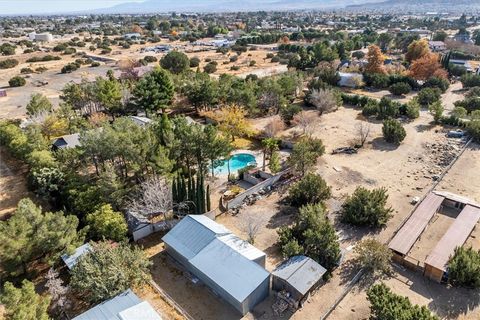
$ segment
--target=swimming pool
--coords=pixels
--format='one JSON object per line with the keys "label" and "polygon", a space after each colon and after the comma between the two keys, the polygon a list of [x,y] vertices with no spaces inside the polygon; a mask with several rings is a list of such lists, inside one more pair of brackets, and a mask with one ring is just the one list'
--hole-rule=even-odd
{"label": "swimming pool", "polygon": [[[229,163],[230,169],[230,173],[237,173],[238,170],[248,166],[249,164],[257,166],[256,165],[256,160],[254,156],[250,154],[242,153],[241,153],[233,155],[230,159]],[[228,164],[226,160],[223,160],[222,164],[216,167],[214,171],[215,171],[215,174],[228,174]]]}

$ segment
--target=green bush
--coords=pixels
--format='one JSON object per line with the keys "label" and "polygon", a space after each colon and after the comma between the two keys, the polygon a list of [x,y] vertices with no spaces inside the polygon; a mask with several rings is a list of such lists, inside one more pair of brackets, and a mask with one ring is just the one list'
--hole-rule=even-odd
{"label": "green bush", "polygon": [[160,63],[161,67],[169,71],[174,74],[179,74],[187,70],[190,66],[190,61],[187,55],[181,52],[174,50],[168,53],[165,56],[161,58]]}
{"label": "green bush", "polygon": [[469,73],[462,75],[460,81],[461,81],[464,88],[468,88],[480,86],[480,75],[473,74]]}
{"label": "green bush", "polygon": [[377,89],[383,89],[388,87],[391,83],[390,84],[390,79],[388,75],[384,74],[372,73],[374,74],[364,74],[364,79],[367,86],[370,86]]}
{"label": "green bush", "polygon": [[441,119],[442,119],[444,109],[440,101],[437,101],[429,105],[429,111],[433,117],[436,124],[439,124]]}
{"label": "green bush", "polygon": [[405,105],[405,115],[410,119],[415,119],[419,117],[420,113],[420,106],[416,99],[413,99]]}
{"label": "green bush", "polygon": [[346,199],[342,206],[341,214],[343,222],[353,224],[353,225],[364,226],[377,227],[385,225],[392,215],[393,210],[391,207],[387,207],[387,201],[388,197],[387,190],[384,188],[369,190],[362,187],[357,187],[353,194]]}
{"label": "green bush", "polygon": [[79,69],[80,67],[80,65],[76,63],[70,63],[66,65],[61,69],[61,73],[65,74],[66,73],[70,73]]}
{"label": "green bush", "polygon": [[26,84],[26,80],[22,77],[18,76],[16,76],[12,78],[8,81],[10,87],[20,87],[25,85]]}
{"label": "green bush", "polygon": [[432,88],[436,88],[440,89],[442,93],[445,93],[448,89],[450,85],[449,81],[446,79],[441,78],[437,77],[431,77],[424,83],[423,87],[427,88],[428,87]]}
{"label": "green bush", "polygon": [[389,91],[394,95],[398,95],[397,96],[408,94],[411,90],[411,89],[410,85],[404,82],[398,82],[393,84],[389,87]]}
{"label": "green bush", "polygon": [[452,258],[450,260],[448,264],[448,268],[449,280],[452,284],[462,286],[473,288],[480,288],[480,251],[477,251],[470,247],[469,248],[457,247]]}
{"label": "green bush", "polygon": [[366,105],[363,107],[362,111],[362,115],[366,117],[368,117],[373,116],[378,114],[379,107],[379,103],[375,100],[371,99],[373,100],[368,101]]}
{"label": "green bush", "polygon": [[22,68],[20,71],[21,74],[30,74],[34,72],[31,68]]}
{"label": "green bush", "polygon": [[399,121],[395,119],[386,119],[385,121],[384,119],[382,130],[385,141],[392,143],[398,144],[402,142],[406,136],[406,132],[405,130]]}
{"label": "green bush", "polygon": [[397,118],[400,113],[400,108],[401,104],[388,98],[384,97],[383,96],[378,105],[378,110],[377,119],[381,120],[389,118]]}
{"label": "green bush", "polygon": [[469,133],[472,137],[477,143],[480,143],[480,121],[479,119],[475,119],[475,120],[470,121],[467,126],[467,129]]}
{"label": "green bush", "polygon": [[61,57],[57,56],[49,55],[44,55],[46,56],[33,57],[29,59],[28,59],[25,61],[31,63],[38,62],[45,62],[57,60],[61,60]]}
{"label": "green bush", "polygon": [[217,71],[217,63],[212,61],[210,62],[206,65],[205,64],[204,71],[205,72],[209,74],[213,73]]}
{"label": "green bush", "polygon": [[156,57],[152,56],[146,56],[142,59],[145,60],[147,63],[151,63],[156,62],[159,60]]}
{"label": "green bush", "polygon": [[292,121],[294,116],[298,113],[302,111],[302,109],[299,105],[293,104],[287,104],[286,106],[282,106],[280,110],[280,115],[283,121],[288,124]]}
{"label": "green bush", "polygon": [[0,69],[8,69],[13,68],[19,64],[18,60],[14,59],[8,59],[0,61]]}
{"label": "green bush", "polygon": [[371,319],[374,320],[439,320],[439,318],[430,312],[428,308],[424,306],[413,305],[408,298],[393,293],[384,283],[372,285],[367,291],[367,297],[370,303]]}
{"label": "green bush", "polygon": [[101,65],[100,62],[95,61],[93,62],[92,62],[90,66],[93,67],[99,67]]}
{"label": "green bush", "polygon": [[67,48],[63,51],[63,54],[67,55],[76,53],[78,51],[74,48],[71,47]]}
{"label": "green bush", "polygon": [[331,189],[320,175],[309,173],[308,172],[301,180],[297,182],[290,188],[288,193],[287,200],[291,205],[298,207],[308,204],[313,204],[322,203],[331,197]]}
{"label": "green bush", "polygon": [[473,97],[471,98],[466,98],[463,100],[458,101],[454,102],[455,107],[461,107],[467,110],[468,113],[470,113],[476,110],[480,110],[480,97]]}
{"label": "green bush", "polygon": [[440,100],[441,94],[441,90],[438,88],[423,88],[425,89],[421,89],[416,98],[419,103],[424,106],[427,106],[439,100]]}
{"label": "green bush", "polygon": [[199,66],[200,62],[200,59],[197,57],[192,57],[191,59],[190,57],[189,63],[191,68],[195,68]]}

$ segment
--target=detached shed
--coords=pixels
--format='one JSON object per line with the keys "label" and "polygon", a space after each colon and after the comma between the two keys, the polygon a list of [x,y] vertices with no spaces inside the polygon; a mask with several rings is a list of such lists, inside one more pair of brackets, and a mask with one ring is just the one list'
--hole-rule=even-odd
{"label": "detached shed", "polygon": [[184,218],[168,233],[163,238],[166,251],[219,297],[230,304],[243,315],[247,313],[268,296],[270,284],[270,274],[265,269],[265,254],[247,242],[237,237],[223,226],[203,215],[189,215]]}
{"label": "detached shed", "polygon": [[79,133],[74,133],[76,134],[65,135],[58,138],[53,142],[52,146],[54,150],[63,149],[74,148],[81,145],[79,138]]}
{"label": "detached shed", "polygon": [[272,273],[272,286],[273,290],[280,291],[284,290],[290,293],[292,299],[300,303],[300,304],[308,298],[309,293],[321,284],[323,275],[328,271],[322,266],[312,259],[302,255],[298,256],[294,256],[277,267]]}
{"label": "detached shed", "polygon": [[72,255],[64,254],[61,257],[65,264],[68,268],[70,270],[72,270],[75,265],[77,264],[79,258],[92,250],[92,246],[88,243],[86,243],[81,246],[75,249],[74,253]]}

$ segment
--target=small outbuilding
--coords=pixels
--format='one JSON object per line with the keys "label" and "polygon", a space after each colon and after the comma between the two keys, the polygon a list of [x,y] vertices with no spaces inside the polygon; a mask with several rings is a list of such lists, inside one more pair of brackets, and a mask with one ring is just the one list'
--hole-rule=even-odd
{"label": "small outbuilding", "polygon": [[92,246],[88,243],[86,243],[81,246],[75,249],[75,250],[72,255],[64,254],[61,257],[67,267],[71,270],[77,263],[79,258],[92,250]]}
{"label": "small outbuilding", "polygon": [[310,293],[322,283],[322,278],[327,271],[325,268],[312,259],[306,256],[298,255],[299,256],[294,256],[284,262],[272,272],[272,289],[276,291],[285,291],[290,294],[290,298],[301,305],[308,297]]}
{"label": "small outbuilding", "polygon": [[79,133],[74,133],[76,134],[65,135],[58,138],[54,140],[52,146],[54,150],[63,149],[74,148],[81,145],[79,138]]}
{"label": "small outbuilding", "polygon": [[104,302],[92,308],[73,319],[74,320],[161,320],[160,315],[155,310],[147,301],[143,301],[129,289],[128,290],[111,299]]}

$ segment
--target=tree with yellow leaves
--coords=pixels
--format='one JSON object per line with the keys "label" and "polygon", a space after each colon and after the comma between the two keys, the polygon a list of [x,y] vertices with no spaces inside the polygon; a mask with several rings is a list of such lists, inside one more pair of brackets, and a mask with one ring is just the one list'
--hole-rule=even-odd
{"label": "tree with yellow leaves", "polygon": [[222,107],[215,117],[219,125],[219,129],[232,138],[232,141],[235,141],[235,136],[250,136],[252,133],[252,129],[249,123],[246,118],[246,111],[241,107],[237,105],[231,105]]}
{"label": "tree with yellow leaves", "polygon": [[384,65],[384,61],[385,59],[379,47],[375,45],[371,45],[368,47],[367,60],[368,62],[365,69],[366,73],[378,73],[385,74],[386,72]]}
{"label": "tree with yellow leaves", "polygon": [[427,39],[419,39],[421,40],[413,41],[408,47],[407,52],[405,58],[407,61],[411,63],[416,60],[430,53],[430,51]]}
{"label": "tree with yellow leaves", "polygon": [[427,80],[432,77],[437,77],[447,79],[448,75],[447,71],[442,68],[440,63],[438,54],[432,53],[428,53],[420,58],[413,61],[410,66],[409,73],[410,76],[418,80]]}

